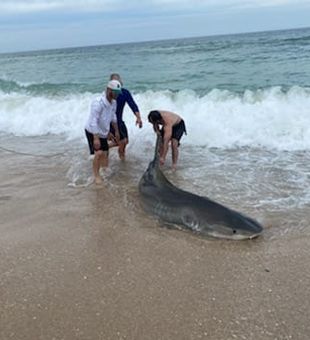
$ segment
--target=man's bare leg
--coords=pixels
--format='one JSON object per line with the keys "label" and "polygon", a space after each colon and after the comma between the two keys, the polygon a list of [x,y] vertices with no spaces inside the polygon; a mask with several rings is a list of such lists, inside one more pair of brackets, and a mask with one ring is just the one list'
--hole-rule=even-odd
{"label": "man's bare leg", "polygon": [[162,144],[161,142],[159,150],[159,154],[160,158],[162,158],[164,150],[163,146],[163,142]]}
{"label": "man's bare leg", "polygon": [[178,152],[178,144],[179,144],[178,140],[174,139],[173,138],[171,142],[172,154],[172,168],[175,172],[176,168],[178,159],[179,150]]}
{"label": "man's bare leg", "polygon": [[125,150],[126,146],[128,143],[128,139],[124,138],[126,139],[122,139],[119,143],[119,150],[118,148],[119,157],[121,160],[125,160]]}
{"label": "man's bare leg", "polygon": [[109,164],[108,163],[108,151],[102,151],[102,156],[100,158],[100,167],[105,168],[107,168]]}
{"label": "man's bare leg", "polygon": [[95,155],[93,161],[93,171],[96,185],[97,184],[101,184],[102,182],[102,180],[99,173],[100,167],[101,159],[103,152],[104,151],[98,150],[100,151],[95,151]]}

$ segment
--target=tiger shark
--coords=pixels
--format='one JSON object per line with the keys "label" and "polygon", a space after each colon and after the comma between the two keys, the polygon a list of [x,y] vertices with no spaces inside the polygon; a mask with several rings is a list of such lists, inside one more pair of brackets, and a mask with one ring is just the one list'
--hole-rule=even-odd
{"label": "tiger shark", "polygon": [[178,188],[171,183],[166,177],[160,168],[159,163],[159,150],[162,139],[158,134],[156,143],[154,159],[149,164],[147,169],[144,173],[139,182],[139,190],[141,197],[143,208],[148,212],[158,217],[166,223],[176,225],[182,228],[190,230],[204,236],[237,240],[251,239],[260,235],[264,228],[255,220],[214,201],[210,199]]}

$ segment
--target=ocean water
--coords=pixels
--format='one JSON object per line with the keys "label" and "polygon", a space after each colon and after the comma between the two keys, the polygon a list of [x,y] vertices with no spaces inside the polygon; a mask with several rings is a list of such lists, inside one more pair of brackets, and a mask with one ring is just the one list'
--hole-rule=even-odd
{"label": "ocean water", "polygon": [[[169,153],[164,170],[168,177],[178,186],[213,199],[258,219],[265,227],[265,237],[270,238],[282,235],[310,234],[310,171],[310,28],[304,29],[148,42],[5,54],[0,54],[0,147],[4,151],[33,157],[36,162],[42,157],[51,157],[51,167],[55,158],[62,158],[67,167],[68,186],[89,189],[91,178],[91,163],[84,134],[84,125],[88,116],[91,100],[103,91],[111,72],[121,73],[125,87],[131,91],[140,109],[144,123],[142,130],[136,128],[134,116],[126,106],[124,117],[128,127],[130,143],[127,149],[127,159],[125,163],[119,161],[115,149],[110,152],[110,171],[104,174],[110,190],[117,193],[118,201],[140,213],[137,184],[153,154],[155,138],[152,128],[145,118],[151,109],[165,109],[179,113],[186,122],[188,134],[181,139],[179,167],[175,175],[170,170],[171,161]],[[137,223],[146,224],[149,218],[145,215],[143,220]]]}

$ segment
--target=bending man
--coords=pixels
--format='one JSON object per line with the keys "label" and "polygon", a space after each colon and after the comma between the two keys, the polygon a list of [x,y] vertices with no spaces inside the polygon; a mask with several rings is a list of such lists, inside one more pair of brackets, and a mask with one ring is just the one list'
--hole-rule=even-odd
{"label": "bending man", "polygon": [[[160,150],[160,165],[163,165],[165,163],[166,157],[169,147],[169,142],[171,142],[172,156],[172,169],[176,171],[176,167],[178,159],[178,148],[180,144],[180,140],[184,132],[186,135],[186,129],[185,124],[183,120],[180,116],[175,113],[167,111],[162,111],[154,110],[149,113],[148,118],[149,122],[153,125],[154,131],[157,133],[161,133],[163,137],[163,144]],[[163,127],[160,129],[160,125]]]}

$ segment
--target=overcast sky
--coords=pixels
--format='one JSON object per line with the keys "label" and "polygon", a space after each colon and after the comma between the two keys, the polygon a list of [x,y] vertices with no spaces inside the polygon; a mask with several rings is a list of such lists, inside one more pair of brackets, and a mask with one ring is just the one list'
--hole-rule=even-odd
{"label": "overcast sky", "polygon": [[245,32],[310,27],[310,0],[0,0],[0,52],[7,52],[104,44],[153,40]]}

